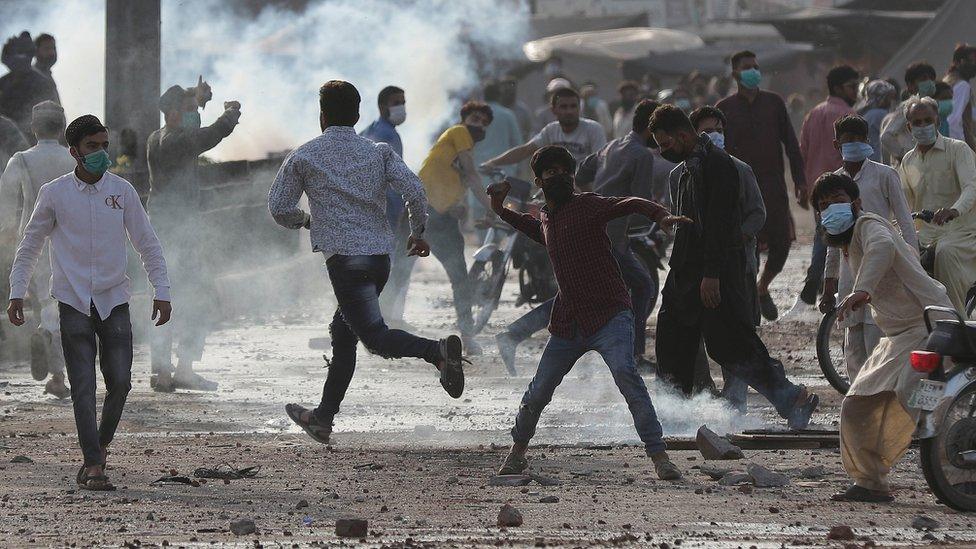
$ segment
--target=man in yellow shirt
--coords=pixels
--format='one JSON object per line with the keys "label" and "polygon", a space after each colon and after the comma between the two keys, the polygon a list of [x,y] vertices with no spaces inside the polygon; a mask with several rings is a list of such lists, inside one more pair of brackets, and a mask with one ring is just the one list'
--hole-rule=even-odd
{"label": "man in yellow shirt", "polygon": [[491,211],[491,205],[483,188],[481,179],[475,168],[472,151],[476,143],[484,138],[486,128],[493,120],[492,108],[483,102],[469,101],[462,106],[460,113],[461,122],[449,128],[439,137],[424,161],[418,174],[424,186],[429,202],[428,218],[425,235],[430,245],[432,254],[440,261],[446,271],[452,287],[454,305],[464,346],[470,354],[477,354],[478,348],[473,340],[472,291],[464,255],[464,238],[461,232],[460,224],[465,214],[465,195],[469,189],[487,211]]}
{"label": "man in yellow shirt", "polygon": [[916,96],[907,101],[904,108],[907,121],[916,145],[904,157],[898,169],[909,206],[913,211],[930,210],[936,212],[933,222],[920,225],[918,232],[919,244],[924,247],[937,243],[934,270],[935,278],[944,284],[952,304],[961,314],[965,314],[965,303],[968,290],[976,279],[976,191],[976,156],[965,142],[940,135],[938,131],[939,124],[938,105],[933,98]]}

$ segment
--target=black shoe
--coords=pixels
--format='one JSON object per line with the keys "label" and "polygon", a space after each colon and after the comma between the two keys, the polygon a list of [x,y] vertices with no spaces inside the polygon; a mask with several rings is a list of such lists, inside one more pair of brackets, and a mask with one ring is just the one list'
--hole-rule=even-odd
{"label": "black shoe", "polygon": [[507,332],[501,332],[495,336],[496,343],[499,354],[509,374],[513,376],[517,375],[517,371],[515,368],[515,360],[517,343],[511,335]]}
{"label": "black shoe", "polygon": [[799,296],[801,301],[802,301],[808,305],[814,305],[816,301],[818,293],[818,288],[819,284],[815,284],[812,282],[807,282],[801,291]]}
{"label": "black shoe", "polygon": [[853,502],[876,503],[888,503],[894,500],[890,493],[876,490],[872,490],[854,485],[844,491],[831,496],[831,501]]}
{"label": "black shoe", "polygon": [[760,312],[764,318],[770,321],[776,320],[778,317],[778,310],[770,295],[768,293],[759,295]]}
{"label": "black shoe", "polygon": [[457,335],[452,335],[440,340],[439,345],[439,351],[443,362],[440,366],[440,383],[448,394],[453,398],[457,399],[462,395],[464,387],[464,375],[462,363],[463,359],[462,354],[462,341]]}
{"label": "black shoe", "polygon": [[287,404],[285,408],[287,415],[311,437],[318,442],[325,444],[329,444],[333,426],[331,417],[329,421],[323,422],[318,419],[314,413],[311,414],[309,421],[303,421],[301,417],[308,409],[296,404]]}

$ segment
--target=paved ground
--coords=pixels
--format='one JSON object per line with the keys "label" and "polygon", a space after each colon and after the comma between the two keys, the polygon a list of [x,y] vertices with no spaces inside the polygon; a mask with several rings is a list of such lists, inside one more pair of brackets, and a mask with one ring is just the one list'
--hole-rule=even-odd
{"label": "paved ground", "polygon": [[[43,396],[23,363],[0,364],[0,545],[208,545],[212,543],[273,546],[339,543],[333,522],[341,516],[369,519],[368,543],[376,546],[607,545],[713,547],[859,545],[976,544],[973,517],[948,510],[931,497],[912,451],[895,471],[896,504],[875,506],[829,503],[828,496],[846,486],[837,450],[746,451],[746,460],[722,463],[742,471],[752,462],[789,475],[791,484],[778,488],[723,486],[699,472],[703,461],[697,450],[671,452],[686,478],[679,483],[659,482],[638,446],[629,414],[598,357],[570,373],[543,418],[531,457],[534,471],[559,482],[554,486],[492,487],[488,481],[504,456],[513,415],[545,340],[542,334],[519,349],[519,377],[507,377],[491,342],[499,326],[521,314],[508,290],[499,312],[481,340],[487,351],[469,370],[465,398],[455,401],[442,392],[432,369],[419,361],[386,361],[360,352],[360,367],[336,425],[333,447],[316,444],[294,427],[282,413],[285,402],[315,403],[326,373],[321,351],[308,348],[309,338],[326,336],[325,323],[333,308],[329,296],[308,299],[299,313],[255,315],[247,307],[213,336],[200,370],[223,384],[217,393],[154,394],[148,389],[148,357],[138,348],[132,393],[110,460],[109,473],[120,489],[113,493],[78,492],[73,480],[80,459],[69,403]],[[703,423],[720,432],[783,427],[766,404],[752,394],[748,416],[739,416],[709,397],[682,400],[648,380],[667,435],[689,438]],[[813,355],[813,316],[807,321],[783,321],[763,326],[763,335],[773,353],[785,362],[789,375],[813,387],[824,399],[815,421],[821,429],[836,429],[838,397],[822,380]],[[448,332],[453,317],[445,275],[432,260],[423,265],[411,294],[409,321],[431,336]],[[262,465],[259,478],[186,485],[150,485],[172,469],[184,475],[225,462],[241,466]],[[792,303],[809,248],[796,252],[773,292],[782,309]],[[495,525],[499,508],[509,502],[525,516],[523,527],[502,529]],[[258,532],[240,537],[229,531],[231,521],[253,519]],[[935,518],[941,525],[930,534],[910,527],[918,514]],[[827,541],[830,527],[851,525],[855,540]],[[801,479],[801,469],[822,465],[825,475]],[[26,456],[32,463],[11,463],[16,456]],[[559,503],[540,503],[545,496],[555,496]]]}

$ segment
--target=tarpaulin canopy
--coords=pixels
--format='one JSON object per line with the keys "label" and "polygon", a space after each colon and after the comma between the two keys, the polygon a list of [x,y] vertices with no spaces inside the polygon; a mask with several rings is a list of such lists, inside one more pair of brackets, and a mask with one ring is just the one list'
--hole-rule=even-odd
{"label": "tarpaulin canopy", "polygon": [[948,0],[932,19],[922,26],[890,59],[879,74],[886,77],[894,77],[901,80],[906,67],[915,61],[926,61],[934,66],[938,74],[944,74],[950,63],[953,50],[958,42],[976,42],[976,2],[969,0]]}
{"label": "tarpaulin canopy", "polygon": [[544,61],[554,54],[563,55],[578,55],[604,58],[622,61],[642,58],[652,53],[663,53],[683,51],[702,47],[706,44],[698,35],[689,32],[662,28],[637,27],[596,31],[569,33],[527,42],[522,49],[530,61]]}

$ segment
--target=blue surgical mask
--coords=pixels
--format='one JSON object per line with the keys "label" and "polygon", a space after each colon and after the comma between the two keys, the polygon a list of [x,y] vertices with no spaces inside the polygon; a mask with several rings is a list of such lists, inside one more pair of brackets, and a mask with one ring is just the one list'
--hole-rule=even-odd
{"label": "blue surgical mask", "polygon": [[918,83],[918,94],[923,97],[927,96],[930,97],[936,94],[936,85],[935,81],[931,80],[926,80]]}
{"label": "blue surgical mask", "polygon": [[183,112],[181,125],[185,128],[193,129],[197,129],[201,127],[201,117],[198,111],[194,110],[195,111],[187,111]]}
{"label": "blue surgical mask", "polygon": [[924,126],[912,127],[911,132],[912,136],[919,145],[931,145],[935,143],[937,136],[937,127],[933,124]]}
{"label": "blue surgical mask", "polygon": [[88,172],[95,175],[101,175],[111,167],[112,162],[108,154],[104,149],[100,149],[84,156],[83,161],[84,169]]}
{"label": "blue surgical mask", "polygon": [[724,134],[722,133],[713,131],[706,134],[712,142],[716,147],[724,150],[725,146]]}
{"label": "blue surgical mask", "polygon": [[946,120],[953,111],[953,99],[943,99],[938,101],[939,113],[940,120]]}
{"label": "blue surgical mask", "polygon": [[760,70],[755,68],[740,71],[740,83],[745,87],[749,89],[755,89],[759,87],[762,76]]}
{"label": "blue surgical mask", "polygon": [[873,148],[870,144],[863,142],[850,142],[841,144],[841,155],[843,160],[849,162],[860,162],[870,157],[874,152]]}
{"label": "blue surgical mask", "polygon": [[821,212],[821,225],[829,235],[837,236],[843,233],[852,227],[855,222],[855,218],[851,203],[846,202],[844,203],[835,203],[830,205]]}

